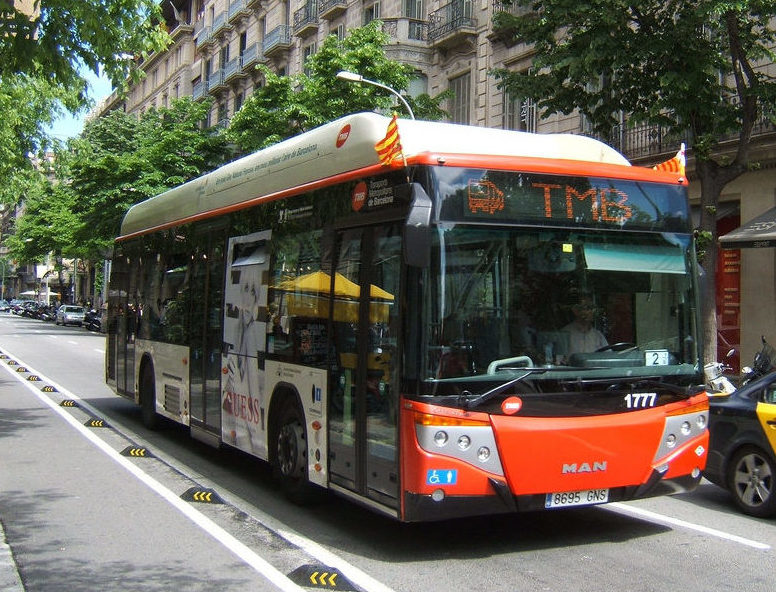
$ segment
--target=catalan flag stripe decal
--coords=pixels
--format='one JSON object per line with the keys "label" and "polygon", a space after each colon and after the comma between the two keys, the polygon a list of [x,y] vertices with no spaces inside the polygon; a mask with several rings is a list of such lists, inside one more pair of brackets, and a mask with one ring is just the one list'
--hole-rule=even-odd
{"label": "catalan flag stripe decal", "polygon": [[399,136],[397,118],[397,114],[394,114],[387,128],[386,136],[375,144],[375,149],[381,164],[388,165],[396,158],[401,156],[402,150]]}

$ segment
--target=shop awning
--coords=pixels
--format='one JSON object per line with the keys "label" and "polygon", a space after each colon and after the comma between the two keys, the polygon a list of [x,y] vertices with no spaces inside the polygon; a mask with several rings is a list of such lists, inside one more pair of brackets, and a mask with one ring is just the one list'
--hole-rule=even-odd
{"label": "shop awning", "polygon": [[729,249],[748,248],[776,247],[776,208],[772,208],[743,225],[719,238],[720,247]]}

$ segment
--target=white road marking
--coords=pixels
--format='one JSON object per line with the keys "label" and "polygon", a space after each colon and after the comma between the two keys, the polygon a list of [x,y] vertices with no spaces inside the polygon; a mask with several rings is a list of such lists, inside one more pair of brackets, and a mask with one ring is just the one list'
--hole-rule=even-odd
{"label": "white road marking", "polygon": [[600,506],[600,508],[637,517],[669,526],[673,526],[697,531],[705,534],[751,547],[761,550],[769,550],[771,546],[767,544],[755,541],[729,533],[701,525],[689,522],[640,508],[621,502],[613,502],[608,504]]}
{"label": "white road marking", "polygon": [[[221,527],[195,509],[187,502],[133,464],[129,458],[123,456],[98,437],[95,432],[80,423],[64,408],[58,405],[34,384],[25,380],[7,364],[0,364],[26,387],[34,393],[36,397],[62,417],[81,434],[117,463],[128,471],[255,570],[282,590],[294,592],[304,592],[304,589],[293,582],[286,576]],[[273,518],[261,512],[250,512],[260,523],[322,563],[328,566],[337,568],[351,581],[369,592],[393,592],[393,590],[346,561],[309,539],[297,533]],[[64,387],[49,379],[29,366],[25,364],[30,373],[38,375],[41,381],[51,385],[66,399],[76,400],[80,406],[96,416],[104,415],[98,410]],[[7,351],[0,351],[9,355]]]}

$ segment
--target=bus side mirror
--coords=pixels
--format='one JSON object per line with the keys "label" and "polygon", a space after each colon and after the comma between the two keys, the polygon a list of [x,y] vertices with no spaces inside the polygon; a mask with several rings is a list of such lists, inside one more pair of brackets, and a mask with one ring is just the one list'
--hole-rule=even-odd
{"label": "bus side mirror", "polygon": [[419,183],[412,183],[410,189],[410,209],[404,230],[404,257],[407,265],[421,268],[430,266],[431,235],[430,230],[432,207],[432,201]]}

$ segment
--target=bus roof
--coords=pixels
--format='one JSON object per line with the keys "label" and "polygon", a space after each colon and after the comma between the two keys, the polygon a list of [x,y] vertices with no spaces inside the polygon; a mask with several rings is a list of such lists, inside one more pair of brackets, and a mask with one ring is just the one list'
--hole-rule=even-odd
{"label": "bus roof", "polygon": [[[380,163],[373,145],[385,137],[389,118],[373,113],[358,113],[337,120],[231,162],[214,171],[131,207],[123,220],[120,239],[205,216],[212,212],[228,210],[258,198],[277,195],[341,175],[374,167],[379,171]],[[409,163],[420,161],[420,156],[432,154],[436,160],[448,156],[495,157],[520,157],[529,159],[558,160],[629,166],[627,159],[614,149],[599,141],[579,135],[563,134],[539,134],[435,122],[400,119],[398,126],[403,153]]]}

